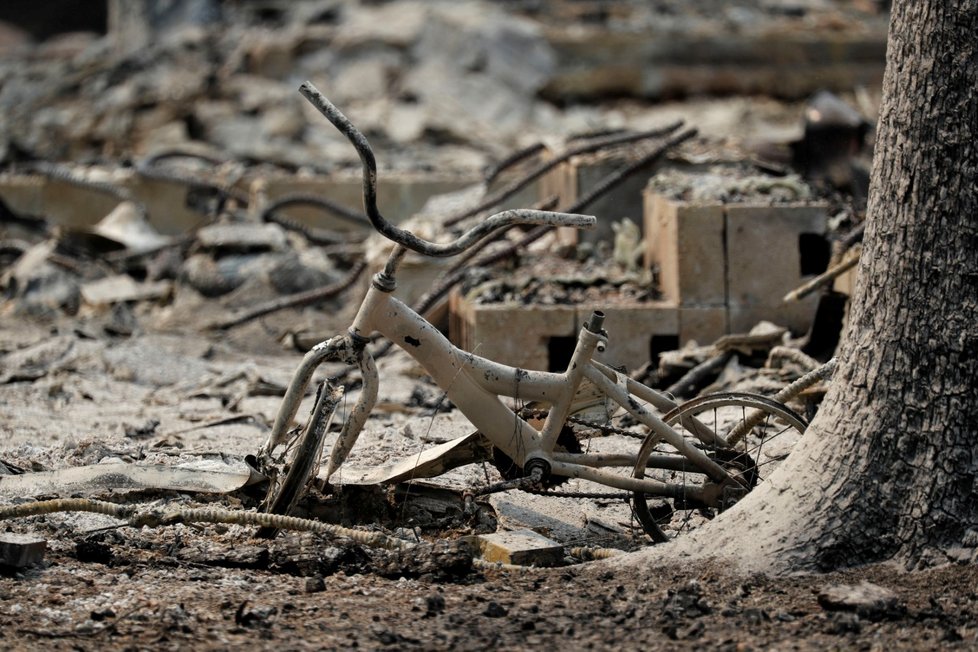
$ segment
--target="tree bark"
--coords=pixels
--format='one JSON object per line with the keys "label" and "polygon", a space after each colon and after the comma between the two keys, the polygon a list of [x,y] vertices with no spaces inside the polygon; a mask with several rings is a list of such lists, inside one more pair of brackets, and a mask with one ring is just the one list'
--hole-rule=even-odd
{"label": "tree bark", "polygon": [[893,3],[883,95],[864,246],[847,329],[840,352],[841,364],[819,414],[782,468],[732,509],[690,536],[673,541],[667,555],[726,558],[760,571],[823,570],[893,559],[909,567],[952,561],[978,562],[978,211],[978,0],[899,0]]}

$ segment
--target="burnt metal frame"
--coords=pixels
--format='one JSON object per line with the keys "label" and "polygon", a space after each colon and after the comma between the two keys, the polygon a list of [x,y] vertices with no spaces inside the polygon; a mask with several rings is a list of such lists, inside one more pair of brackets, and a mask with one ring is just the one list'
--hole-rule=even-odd
{"label": "burnt metal frame", "polygon": [[[264,449],[271,450],[283,442],[314,373],[323,362],[331,361],[357,365],[364,384],[330,453],[324,478],[328,481],[347,458],[377,400],[379,379],[373,357],[365,348],[371,334],[378,332],[411,355],[429,374],[456,407],[494,444],[524,468],[539,466],[561,476],[581,478],[615,488],[666,497],[684,497],[710,504],[719,503],[724,486],[739,487],[739,481],[692,443],[665,423],[655,412],[672,410],[678,405],[668,397],[591,358],[606,349],[609,335],[602,328],[604,315],[597,311],[582,329],[567,369],[562,373],[527,370],[498,363],[455,347],[439,330],[392,295],[396,270],[405,250],[397,245],[382,272],[377,273],[348,332],[320,343],[307,353],[293,376]],[[695,486],[622,476],[600,467],[635,467],[638,455],[608,455],[558,452],[553,449],[581,381],[586,378],[596,385],[602,394],[631,414],[714,482]],[[539,431],[502,402],[500,396],[521,400],[547,402],[552,408]],[[705,445],[726,447],[724,439],[706,428],[693,432]]]}
{"label": "burnt metal frame", "polygon": [[[330,453],[325,476],[327,482],[346,459],[377,400],[379,379],[373,358],[365,347],[376,331],[407,352],[421,364],[459,410],[494,444],[526,470],[580,478],[625,490],[666,497],[686,497],[708,504],[718,504],[728,496],[747,492],[742,482],[668,425],[644,404],[665,412],[678,406],[668,397],[591,358],[606,348],[609,334],[602,329],[604,317],[598,310],[581,330],[568,368],[561,373],[526,370],[504,365],[457,348],[418,313],[392,296],[397,268],[408,250],[442,258],[468,250],[499,229],[518,224],[592,228],[596,221],[593,216],[522,209],[493,214],[448,244],[431,243],[385,220],[376,203],[377,170],[374,155],[364,135],[308,81],[298,89],[352,144],[360,157],[363,170],[363,198],[366,215],[378,232],[396,243],[383,270],[375,275],[348,333],[323,342],[307,353],[289,384],[264,450],[268,452],[286,440],[288,429],[317,367],[328,360],[358,365],[364,385]],[[564,453],[553,450],[579,385],[584,378],[650,430],[650,434],[668,443],[712,481],[695,486],[618,475],[601,467],[636,467],[638,456]],[[500,401],[500,396],[550,403],[551,409],[539,431]],[[726,440],[706,427],[693,427],[693,434],[709,447],[726,447]]]}

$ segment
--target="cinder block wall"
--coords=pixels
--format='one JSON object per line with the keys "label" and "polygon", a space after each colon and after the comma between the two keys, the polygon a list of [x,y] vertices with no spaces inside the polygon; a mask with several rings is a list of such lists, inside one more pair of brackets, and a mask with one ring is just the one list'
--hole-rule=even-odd
{"label": "cinder block wall", "polygon": [[[827,209],[824,205],[799,203],[762,205],[751,204],[693,203],[668,198],[647,189],[645,200],[646,264],[657,267],[661,288],[666,299],[675,302],[681,309],[680,338],[684,340],[716,337],[720,322],[715,310],[722,309],[727,313],[723,332],[745,332],[761,320],[774,321],[798,333],[805,332],[811,324],[818,296],[811,296],[802,301],[785,304],[780,300],[786,293],[825,269],[827,261]],[[706,322],[696,324],[702,317]]]}

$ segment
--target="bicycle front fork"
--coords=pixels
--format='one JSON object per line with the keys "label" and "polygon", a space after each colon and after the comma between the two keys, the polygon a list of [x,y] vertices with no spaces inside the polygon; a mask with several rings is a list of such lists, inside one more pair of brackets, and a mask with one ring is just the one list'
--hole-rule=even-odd
{"label": "bicycle front fork", "polygon": [[345,421],[337,440],[332,447],[328,461],[324,479],[327,483],[332,474],[343,464],[357,440],[376,403],[378,393],[379,379],[375,362],[372,356],[362,345],[358,350],[356,362],[361,372],[362,380],[362,389],[350,413]]}
{"label": "bicycle front fork", "polygon": [[[292,378],[279,409],[271,432],[262,450],[269,452],[285,440],[288,429],[294,418],[316,369],[323,363],[328,361],[355,364],[359,367],[363,380],[363,388],[331,452],[327,469],[327,479],[346,459],[376,402],[379,380],[374,360],[365,348],[367,340],[351,333],[329,339],[315,346],[306,354]],[[312,415],[312,421],[319,415]]]}

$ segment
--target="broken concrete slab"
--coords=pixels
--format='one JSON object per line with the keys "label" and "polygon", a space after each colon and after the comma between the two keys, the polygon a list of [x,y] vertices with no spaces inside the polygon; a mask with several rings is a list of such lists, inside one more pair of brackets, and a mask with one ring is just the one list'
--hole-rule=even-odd
{"label": "broken concrete slab", "polygon": [[131,201],[125,201],[120,203],[92,228],[92,232],[122,245],[132,253],[146,252],[160,248],[170,243],[171,239],[161,235],[148,223],[143,206]]}
{"label": "broken concrete slab", "polygon": [[70,363],[76,356],[75,350],[76,338],[72,336],[52,336],[34,344],[10,352],[0,357],[0,384],[22,380],[31,380],[42,377]]}
{"label": "broken concrete slab", "polygon": [[206,493],[228,493],[263,480],[263,476],[243,462],[231,464],[210,460],[176,466],[156,465],[141,465],[125,463],[108,463],[67,468],[58,470],[0,476],[0,494],[8,499],[47,495],[91,495],[115,489],[157,489]]}
{"label": "broken concrete slab", "polygon": [[876,620],[898,612],[903,609],[896,594],[891,590],[868,581],[864,581],[857,585],[842,584],[825,586],[817,594],[818,603],[825,609],[829,611],[852,611],[861,616]]}
{"label": "broken concrete slab", "polygon": [[529,529],[521,529],[474,536],[469,539],[487,562],[529,566],[551,566],[561,562],[565,551],[561,544]]}

